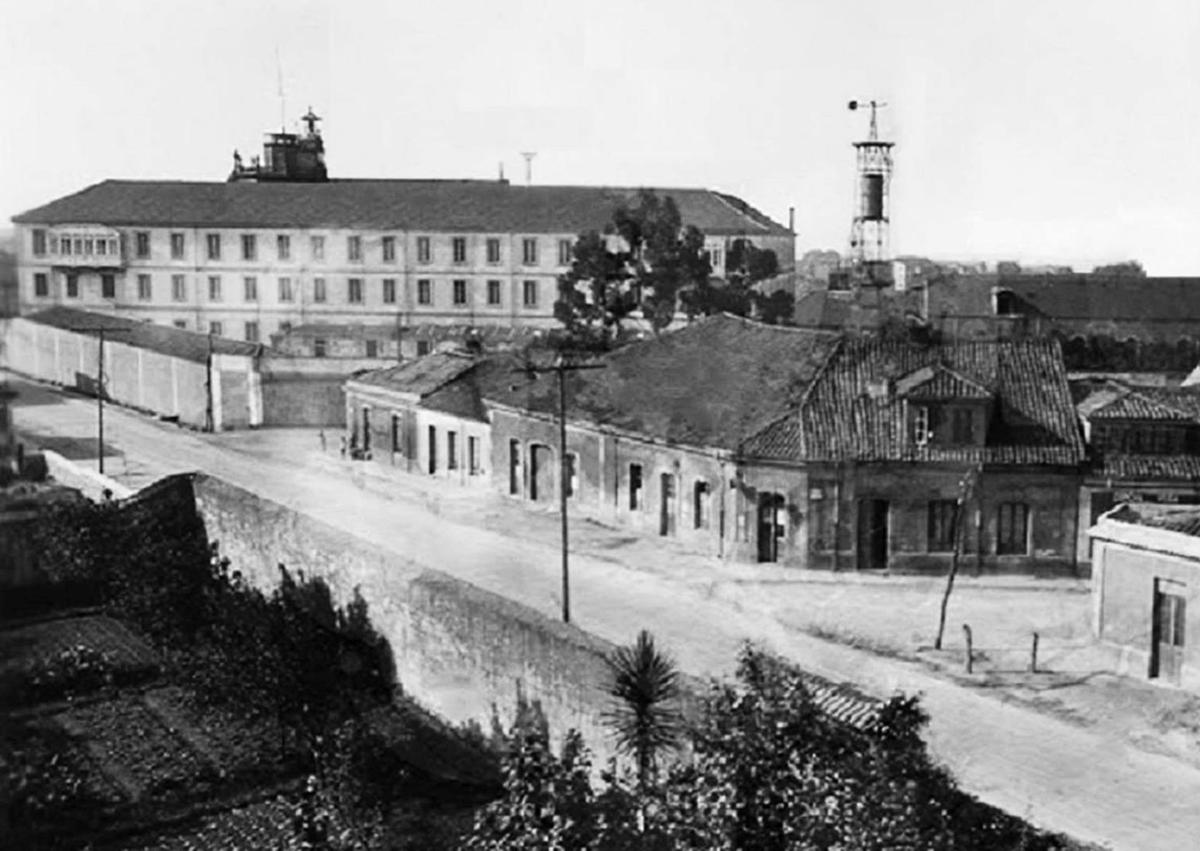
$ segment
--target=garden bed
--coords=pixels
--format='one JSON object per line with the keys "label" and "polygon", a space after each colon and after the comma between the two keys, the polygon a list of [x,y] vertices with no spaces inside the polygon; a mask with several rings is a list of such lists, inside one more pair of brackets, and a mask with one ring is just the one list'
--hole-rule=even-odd
{"label": "garden bed", "polygon": [[180,827],[151,838],[141,837],[119,846],[124,851],[224,851],[228,849],[267,849],[279,847],[281,840],[290,834],[291,807],[282,796],[269,800],[208,815],[189,825]]}
{"label": "garden bed", "polygon": [[156,801],[167,801],[207,796],[218,777],[217,769],[145,705],[139,696],[124,696],[113,700],[77,707],[55,717],[65,730],[86,737],[88,750],[109,777],[125,788],[135,801],[150,798]]}

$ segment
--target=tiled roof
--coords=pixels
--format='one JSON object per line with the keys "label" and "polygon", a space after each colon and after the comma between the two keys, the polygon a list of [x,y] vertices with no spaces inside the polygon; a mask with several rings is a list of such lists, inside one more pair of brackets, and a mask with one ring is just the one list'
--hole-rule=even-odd
{"label": "tiled roof", "polygon": [[[926,461],[967,463],[1077,465],[1084,459],[1084,448],[1075,417],[1061,355],[1056,343],[1043,341],[957,343],[929,346],[875,341],[845,341],[794,412],[786,413],[745,443],[744,453],[751,457],[782,460]],[[940,364],[968,380],[971,385],[995,388],[995,408],[985,447],[916,445],[907,434],[904,401],[894,392],[872,392],[871,387],[882,387],[922,368]]]}
{"label": "tiled roof", "polygon": [[[134,181],[108,180],[14,217],[13,222],[48,224],[98,223],[113,226],[237,227],[253,228],[320,227],[507,233],[572,233],[605,228],[619,204],[636,200],[637,188],[570,186],[516,186],[501,182],[460,180],[334,180],[322,183]],[[684,222],[713,235],[791,235],[789,230],[736,197],[708,190],[689,188],[656,188],[655,193],[675,199]]]}
{"label": "tiled roof", "polygon": [[1163,529],[1200,538],[1200,506],[1178,506],[1142,503],[1125,503],[1107,515],[1107,519],[1143,526]]}
{"label": "tiled roof", "polygon": [[924,366],[907,376],[902,377],[896,381],[896,390],[898,394],[911,399],[935,400],[940,399],[990,399],[995,394],[993,390],[951,369],[943,364],[939,363],[934,365]]}
{"label": "tiled roof", "polygon": [[1183,321],[1185,317],[1200,314],[1200,278],[1168,277],[1134,277],[1111,275],[1076,274],[1072,275],[1029,275],[999,276],[994,285],[998,288],[1012,291],[1026,311],[1061,320],[1133,321],[1159,320]]}
{"label": "tiled roof", "polygon": [[252,357],[264,352],[265,348],[260,344],[215,337],[181,329],[60,306],[56,306],[25,317],[30,321],[66,330],[98,336],[98,331],[88,329],[105,328],[107,341],[120,343],[200,363],[206,362],[209,353]]}
{"label": "tiled roof", "polygon": [[1113,452],[1105,452],[1092,463],[1091,474],[1097,477],[1128,481],[1159,481],[1163,480],[1193,483],[1200,482],[1200,456],[1183,454],[1173,455],[1131,454]]}
{"label": "tiled roof", "polygon": [[[608,426],[669,442],[734,450],[745,438],[796,404],[837,342],[832,333],[767,325],[730,315],[716,315],[644,342],[633,343],[597,360],[605,368],[568,373],[568,417]],[[540,380],[516,384],[499,382],[489,391],[488,400],[522,410],[554,415],[558,405],[557,384],[553,375],[543,375]]]}
{"label": "tiled roof", "polygon": [[355,377],[351,383],[378,387],[414,395],[420,398],[427,396],[476,366],[478,360],[467,354],[456,351],[434,353],[393,366],[371,371]]}
{"label": "tiled roof", "polygon": [[1176,422],[1200,422],[1200,387],[1155,387],[1143,386],[1133,387],[1114,382],[1108,384],[1094,391],[1076,406],[1080,414],[1090,420],[1120,419],[1125,420],[1146,420]]}

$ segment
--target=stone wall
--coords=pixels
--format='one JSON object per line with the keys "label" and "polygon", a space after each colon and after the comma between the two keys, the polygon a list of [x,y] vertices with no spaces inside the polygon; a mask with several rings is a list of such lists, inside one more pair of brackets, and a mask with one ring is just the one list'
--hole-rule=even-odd
{"label": "stone wall", "polygon": [[606,671],[603,656],[612,648],[607,643],[491,593],[421,565],[220,480],[199,474],[190,479],[197,511],[210,540],[218,541],[223,555],[264,591],[277,584],[280,565],[326,581],[339,605],[351,600],[356,588],[367,603],[372,624],[390,641],[402,689],[432,711],[452,723],[477,722],[489,730],[494,709],[506,724],[511,721],[520,695],[541,704],[556,742],[570,727],[579,729],[602,762],[611,752],[611,742],[599,719],[607,700],[602,690]]}

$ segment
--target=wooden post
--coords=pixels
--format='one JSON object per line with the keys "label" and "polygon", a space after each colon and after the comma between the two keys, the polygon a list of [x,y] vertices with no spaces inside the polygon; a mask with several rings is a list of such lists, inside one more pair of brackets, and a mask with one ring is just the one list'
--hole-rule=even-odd
{"label": "wooden post", "polygon": [[1039,638],[1039,634],[1035,631],[1032,636],[1032,640],[1031,657],[1029,669],[1030,673],[1037,673],[1038,669],[1037,659],[1038,655]]}
{"label": "wooden post", "polygon": [[963,624],[962,628],[964,633],[966,647],[965,656],[965,671],[969,674],[973,673],[973,648],[972,631],[968,624]]}

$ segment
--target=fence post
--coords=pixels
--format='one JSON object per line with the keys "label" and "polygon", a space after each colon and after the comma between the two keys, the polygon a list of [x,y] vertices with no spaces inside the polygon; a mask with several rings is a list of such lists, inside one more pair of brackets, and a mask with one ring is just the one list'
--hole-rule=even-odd
{"label": "fence post", "polygon": [[965,665],[965,671],[969,674],[973,673],[973,655],[972,632],[970,626],[964,623],[962,627],[964,632],[966,646]]}
{"label": "fence post", "polygon": [[1030,665],[1029,669],[1031,673],[1037,673],[1038,668],[1037,659],[1038,655],[1039,635],[1037,631],[1033,632]]}

